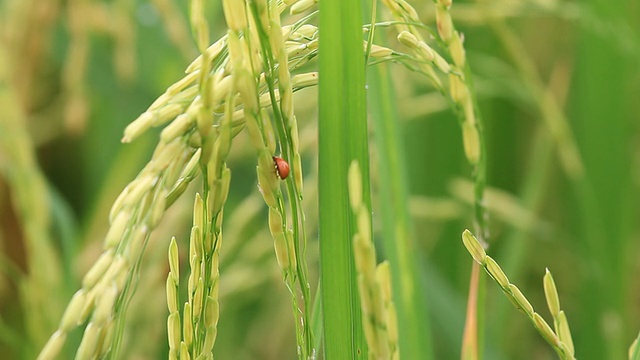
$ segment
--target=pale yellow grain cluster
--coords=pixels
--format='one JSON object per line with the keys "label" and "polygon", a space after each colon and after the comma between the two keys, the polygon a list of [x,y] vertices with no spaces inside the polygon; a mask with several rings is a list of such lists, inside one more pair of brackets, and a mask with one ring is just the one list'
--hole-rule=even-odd
{"label": "pale yellow grain cluster", "polygon": [[295,0],[291,1],[286,1],[284,2],[291,6],[290,9],[290,13],[293,15],[300,14],[309,10],[313,8],[317,5],[318,1],[319,0]]}
{"label": "pale yellow grain cluster", "polygon": [[[87,274],[80,289],[69,304],[62,322],[41,353],[40,359],[55,358],[71,329],[88,322],[78,358],[98,357],[110,350],[113,325],[119,314],[118,304],[129,295],[122,292],[131,281],[150,232],[159,222],[165,211],[185,190],[202,168],[205,181],[204,197],[195,203],[204,215],[195,217],[190,250],[189,299],[180,313],[175,300],[169,300],[170,308],[168,324],[172,357],[210,355],[216,337],[218,304],[218,260],[222,237],[221,229],[223,208],[229,190],[230,174],[226,161],[233,138],[246,127],[258,155],[258,176],[261,192],[270,210],[270,222],[277,258],[296,308],[300,292],[305,303],[302,309],[310,308],[305,265],[300,265],[304,248],[303,218],[301,211],[302,176],[301,159],[298,150],[298,132],[292,97],[293,91],[317,84],[317,72],[291,76],[290,72],[317,56],[317,28],[305,25],[307,18],[289,26],[281,26],[279,17],[286,7],[285,3],[273,1],[224,1],[223,6],[229,30],[227,34],[209,46],[208,24],[204,15],[205,0],[192,0],[190,20],[200,54],[187,68],[185,76],[172,85],[125,129],[122,142],[132,142],[152,128],[164,126],[154,155],[148,164],[117,198],[109,215],[111,225],[104,241],[105,252]],[[289,226],[281,184],[285,183],[278,178],[272,156],[278,154],[284,156],[291,166],[291,180],[288,194],[297,223]],[[302,353],[307,354],[313,343],[308,326],[310,320],[301,309],[300,321],[295,321]],[[173,299],[179,285],[177,271],[172,270],[167,283],[168,298]],[[263,27],[266,41],[259,36],[257,27]],[[176,263],[175,250],[171,248],[171,262]],[[181,328],[182,338],[175,337],[177,327]],[[255,19],[250,6],[259,10]],[[194,340],[196,333],[206,338]],[[274,117],[267,112],[270,107]]]}
{"label": "pale yellow grain cluster", "polygon": [[[273,104],[265,85],[265,75],[262,71],[262,60],[258,53],[260,44],[256,43],[252,52],[249,52],[246,38],[237,33],[232,40],[227,34],[208,47],[187,67],[185,76],[171,86],[149,106],[147,110],[126,127],[122,142],[132,142],[153,127],[166,126],[161,137],[165,141],[188,133],[198,126],[199,134],[190,134],[192,146],[200,146],[202,142],[200,133],[206,132],[207,126],[213,126],[216,120],[210,118],[211,124],[206,121],[207,117],[202,115],[209,110],[213,113],[222,113],[227,99],[231,96],[235,103],[235,108],[232,125],[233,138],[247,126],[252,140],[256,142],[256,125],[260,131],[263,125],[251,122],[263,108],[270,108]],[[317,56],[317,27],[310,25],[301,24],[296,26],[288,25],[281,28],[286,64],[289,71],[299,68]],[[317,73],[313,72],[292,76],[287,87],[294,91],[307,87],[317,85]],[[297,138],[297,125],[291,111],[290,93],[286,91],[285,109],[292,120],[287,122],[293,143]],[[236,62],[242,63],[248,61],[251,66],[245,69],[249,71],[237,76],[232,75],[233,63],[230,59],[231,47],[235,47]],[[275,98],[278,103],[282,103],[280,89],[275,89]],[[255,86],[248,81],[252,74],[256,76]],[[292,172],[297,173],[296,167],[292,165]],[[244,2],[230,2],[236,6]],[[234,17],[231,21],[235,24],[238,20]],[[253,92],[259,97],[248,96]],[[236,83],[236,91],[231,90]],[[284,79],[286,75],[279,71]],[[248,112],[250,117],[246,118]]]}
{"label": "pale yellow grain cluster", "polygon": [[[380,60],[390,60],[395,53],[392,49],[386,47],[373,44],[371,44],[370,53],[370,57]],[[364,43],[365,52],[368,46],[368,42],[366,40]]]}
{"label": "pale yellow grain cluster", "polygon": [[[271,6],[258,6],[259,18],[241,22],[233,17],[226,17],[231,26],[227,35],[231,72],[235,85],[244,104],[242,114],[252,143],[258,154],[257,176],[260,190],[266,203],[269,207],[269,222],[277,258],[284,275],[294,286],[294,275],[297,267],[293,231],[286,228],[286,215],[284,211],[284,201],[280,186],[281,181],[276,174],[273,158],[279,143],[279,147],[288,146],[282,139],[278,140],[275,127],[283,125],[274,123],[264,107],[276,103],[284,126],[292,140],[292,147],[297,149],[297,124],[293,113],[292,84],[287,63],[287,52],[284,46],[283,33],[279,20],[280,11],[276,6],[276,2],[270,2]],[[258,90],[264,77],[261,46],[268,46],[279,65],[276,77],[272,80],[278,80],[278,88],[273,99],[268,92],[261,96]],[[289,159],[292,173],[299,189],[302,185],[302,174],[300,165],[299,154],[295,151],[293,159]],[[247,34],[255,32],[258,25],[270,30],[269,44],[261,44],[259,37]],[[236,7],[241,6],[242,2],[228,1],[225,6],[225,15]]]}
{"label": "pale yellow grain cluster", "polygon": [[494,281],[499,285],[502,290],[515,306],[529,317],[534,326],[559,355],[561,359],[575,359],[574,347],[571,334],[565,313],[561,310],[558,293],[552,276],[547,268],[543,281],[544,289],[548,307],[551,314],[554,320],[554,328],[552,329],[546,321],[535,311],[533,307],[516,285],[510,283],[506,275],[496,261],[486,254],[484,249],[480,243],[469,230],[465,230],[462,234],[463,243],[476,262],[480,264]]}
{"label": "pale yellow grain cluster", "polygon": [[357,219],[357,232],[354,236],[353,243],[358,285],[362,315],[363,328],[368,347],[369,359],[399,359],[397,316],[395,306],[392,297],[391,278],[388,260],[376,266],[376,256],[371,231],[371,219],[370,212],[363,200],[362,176],[357,161],[353,161],[349,167],[348,180],[350,204]]}
{"label": "pale yellow grain cluster", "polygon": [[[305,239],[302,232],[304,215],[301,211],[302,175],[297,123],[294,111],[293,99],[294,81],[291,77],[291,69],[304,63],[303,57],[310,57],[309,53],[318,50],[306,46],[314,40],[297,33],[301,26],[281,27],[280,16],[285,7],[275,1],[258,1],[250,3],[229,0],[222,3],[229,28],[227,33],[229,61],[228,66],[240,99],[243,104],[242,113],[250,140],[258,155],[257,174],[259,188],[265,202],[269,208],[269,228],[274,241],[275,255],[286,285],[290,292],[297,319],[295,323],[299,353],[301,357],[311,356],[313,342],[309,327],[310,321],[306,309],[310,308],[306,264],[302,263]],[[276,171],[273,156],[282,156],[289,164],[293,181],[283,182]],[[298,47],[300,51],[295,63],[290,63],[289,53],[291,47]],[[292,213],[293,225],[289,228],[286,204]],[[288,204],[281,187],[284,183],[287,188]],[[294,39],[288,47],[284,40],[288,38]],[[298,306],[300,294],[302,294],[303,307]],[[265,108],[271,105],[272,116]],[[242,18],[236,15],[242,12],[246,15]],[[315,30],[311,36],[318,36]]]}
{"label": "pale yellow grain cluster", "polygon": [[[225,43],[224,38],[209,47],[209,27],[205,17],[205,0],[192,0],[191,5],[191,23],[201,55],[189,66],[194,69],[174,91],[182,91],[184,85],[196,80],[197,94],[185,111],[162,131],[161,140],[166,140],[191,134],[192,144],[202,150],[199,162],[204,177],[204,199],[198,193],[195,198],[188,259],[190,271],[187,283],[187,299],[182,308],[182,319],[179,312],[180,304],[178,294],[179,284],[178,265],[178,254],[174,239],[171,243],[169,253],[170,273],[167,279],[167,299],[169,310],[167,322],[167,331],[170,349],[169,359],[212,358],[214,345],[217,335],[217,326],[219,314],[219,261],[222,242],[222,229],[223,211],[229,192],[231,173],[226,163],[233,136],[238,132],[233,130],[233,116],[237,99],[236,82],[223,68],[212,69],[213,62],[220,54]],[[213,113],[222,110],[222,116],[216,117]]]}
{"label": "pale yellow grain cluster", "polygon": [[565,312],[561,309],[558,295],[554,280],[549,270],[547,268],[543,281],[546,300],[550,312],[554,320],[554,326],[555,332],[561,342],[562,350],[564,354],[569,354],[574,357],[575,353],[575,350],[569,326]]}
{"label": "pale yellow grain cluster", "polygon": [[[211,217],[210,206],[196,193],[193,214],[193,224],[190,237],[188,258],[190,270],[187,283],[187,300],[181,305],[179,294],[179,251],[174,237],[171,242],[169,248],[169,259],[170,271],[167,277],[166,288],[169,315],[167,321],[167,331],[169,346],[169,359],[211,359],[213,355],[213,348],[217,335],[217,326],[219,315],[219,261],[222,238],[221,227],[222,211]],[[204,197],[215,196],[212,192],[206,192]]]}
{"label": "pale yellow grain cluster", "polygon": [[180,184],[192,177],[197,161],[198,154],[189,149],[184,141],[177,140],[167,144],[159,144],[151,160],[134,181],[126,187],[114,203],[109,216],[111,225],[104,242],[105,251],[86,274],[82,282],[82,288],[74,295],[67,308],[58,329],[40,354],[39,359],[55,358],[55,350],[59,351],[61,343],[69,331],[89,321],[76,355],[80,359],[98,357],[109,351],[112,338],[114,323],[117,319],[118,311],[115,304],[135,275],[136,266],[140,259],[151,230],[157,226],[166,209],[168,199],[172,193],[183,191]]}
{"label": "pale yellow grain cluster", "polygon": [[[290,70],[297,68],[307,63],[313,56],[317,55],[318,47],[318,37],[319,33],[317,27],[311,24],[305,24],[301,26],[287,26],[283,27],[283,37],[288,40],[285,41],[285,47],[289,64]],[[288,39],[285,35],[288,34]]]}
{"label": "pale yellow grain cluster", "polygon": [[298,193],[303,193],[303,181],[301,157],[299,151],[299,144],[297,120],[294,114],[293,93],[293,85],[288,64],[288,54],[284,39],[282,32],[279,13],[275,1],[272,1],[269,19],[270,36],[269,37],[273,59],[277,62],[278,66],[277,77],[280,100],[280,112],[288,141],[290,144],[291,155],[289,161],[295,185]]}
{"label": "pale yellow grain cluster", "polygon": [[436,3],[436,21],[438,32],[440,39],[444,42],[446,50],[453,61],[452,68],[453,71],[449,74],[449,95],[463,114],[462,129],[464,151],[468,161],[475,166],[480,160],[481,152],[480,129],[476,118],[474,101],[470,91],[466,77],[466,57],[465,50],[463,46],[463,37],[455,28],[450,14],[451,0],[438,0]]}
{"label": "pale yellow grain cluster", "polygon": [[[475,110],[475,104],[466,77],[466,57],[463,45],[463,37],[455,28],[449,11],[452,2],[448,0],[437,0],[435,4],[436,8],[436,16],[437,32],[444,46],[444,50],[453,63],[450,63],[435,49],[424,40],[415,26],[408,24],[413,23],[421,23],[416,12],[405,0],[383,0],[385,4],[397,20],[409,23],[396,25],[399,31],[398,40],[404,45],[411,49],[414,57],[419,60],[417,65],[421,71],[429,77],[437,89],[447,94],[456,106],[461,122],[463,143],[465,155],[470,164],[475,165],[480,161],[481,153],[481,146],[480,131]],[[448,78],[448,91],[435,69]]]}
{"label": "pale yellow grain cluster", "polygon": [[420,23],[417,13],[413,7],[404,0],[383,0],[384,5],[390,10],[392,15],[398,22],[395,26],[399,34],[398,39],[401,43],[411,49],[413,56],[417,59],[416,64],[419,70],[431,80],[435,88],[442,91],[444,86],[436,70],[446,74],[450,71],[450,67],[446,60],[434,49],[428,45],[416,27],[409,24],[414,23]]}
{"label": "pale yellow grain cluster", "polygon": [[[222,243],[222,230],[223,210],[228,196],[231,174],[226,162],[230,150],[232,135],[233,100],[229,94],[226,102],[225,110],[221,123],[206,136],[202,133],[203,139],[210,139],[202,143],[211,149],[203,148],[203,153],[211,153],[206,165],[201,158],[201,164],[205,170],[205,196],[203,200],[197,194],[194,206],[194,218],[190,241],[189,262],[191,270],[188,281],[188,302],[184,304],[183,319],[183,342],[180,349],[180,358],[185,359],[202,357],[207,358],[212,357],[212,350],[217,334],[217,325],[219,313],[219,260]],[[186,357],[185,352],[190,353],[190,357]]]}
{"label": "pale yellow grain cluster", "polygon": [[171,197],[184,190],[184,183],[193,177],[199,153],[189,148],[184,139],[177,139],[169,143],[159,143],[152,158],[134,181],[127,185],[115,202],[110,212],[109,218],[111,225],[105,237],[104,251],[84,277],[82,283],[82,288],[76,292],[69,303],[58,328],[40,354],[39,359],[51,359],[55,358],[69,332],[80,325],[87,323],[81,342],[76,354],[78,359],[98,358],[111,351],[114,326],[122,312],[117,302],[127,296],[126,290],[135,277],[139,262],[150,233],[159,223]]}
{"label": "pale yellow grain cluster", "polygon": [[170,272],[167,277],[166,287],[167,305],[169,311],[169,315],[167,321],[167,332],[169,348],[169,359],[177,358],[180,352],[181,340],[180,315],[179,312],[179,283],[180,279],[179,268],[179,256],[177,243],[175,237],[170,240],[168,255]]}

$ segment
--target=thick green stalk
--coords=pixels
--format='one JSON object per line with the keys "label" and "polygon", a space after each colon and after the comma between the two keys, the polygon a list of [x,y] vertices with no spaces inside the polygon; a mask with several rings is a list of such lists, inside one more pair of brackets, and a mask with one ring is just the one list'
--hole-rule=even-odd
{"label": "thick green stalk", "polygon": [[[324,331],[325,358],[330,359],[367,357],[362,328],[354,265],[352,238],[355,232],[355,220],[350,210],[347,188],[347,171],[352,160],[357,160],[362,168],[364,193],[369,194],[369,167],[365,99],[365,66],[362,44],[361,3],[354,0],[328,0],[320,2],[320,41],[319,147],[319,193],[321,288]],[[370,196],[365,196],[365,203],[370,206]]]}

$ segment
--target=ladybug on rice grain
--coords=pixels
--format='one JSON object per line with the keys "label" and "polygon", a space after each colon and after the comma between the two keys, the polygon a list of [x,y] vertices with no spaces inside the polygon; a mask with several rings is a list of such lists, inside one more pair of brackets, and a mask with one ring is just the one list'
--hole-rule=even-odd
{"label": "ladybug on rice grain", "polygon": [[274,163],[277,176],[281,179],[283,180],[287,178],[290,172],[290,167],[287,161],[282,158],[283,157],[273,156]]}

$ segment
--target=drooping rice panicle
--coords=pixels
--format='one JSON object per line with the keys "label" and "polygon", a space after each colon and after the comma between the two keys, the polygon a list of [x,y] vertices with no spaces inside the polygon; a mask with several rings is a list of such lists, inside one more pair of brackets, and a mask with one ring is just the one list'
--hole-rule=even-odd
{"label": "drooping rice panicle", "polygon": [[[471,71],[467,61],[462,36],[456,29],[450,14],[451,0],[434,0],[436,11],[437,37],[446,56],[451,59],[451,64],[436,50],[424,41],[416,26],[421,23],[415,9],[404,0],[385,0],[384,3],[399,22],[396,27],[399,31],[398,40],[411,49],[415,58],[423,60],[417,65],[424,74],[428,76],[437,90],[446,95],[457,115],[462,132],[463,149],[468,162],[472,167],[472,177],[474,181],[474,224],[481,243],[485,244],[488,238],[487,215],[484,199],[484,191],[486,180],[486,157],[481,118],[476,104]],[[462,354],[463,359],[469,356],[475,357],[478,352],[477,335],[477,294],[479,286],[479,268],[474,264],[472,268],[469,298]],[[445,80],[434,69],[445,75]],[[443,84],[448,81],[448,88]]]}
{"label": "drooping rice panicle", "polygon": [[[65,319],[41,354],[41,358],[52,358],[59,351],[68,331],[85,322],[97,306],[94,302],[105,292],[105,285],[117,278],[116,295],[118,304],[126,303],[126,295],[133,287],[130,281],[137,270],[139,259],[150,232],[160,219],[165,209],[175,201],[197,175],[195,166],[213,162],[206,172],[212,194],[208,208],[221,211],[222,197],[228,189],[228,170],[221,170],[220,165],[229,149],[230,141],[245,125],[245,117],[237,118],[240,110],[243,114],[252,107],[244,104],[243,109],[235,105],[236,97],[233,90],[237,81],[224,71],[229,62],[226,36],[222,39],[205,49],[206,38],[199,42],[204,53],[189,68],[186,77],[171,86],[137,119],[126,128],[123,142],[131,142],[152,127],[168,124],[161,133],[160,142],[151,161],[133,182],[128,185],[115,202],[109,217],[112,224],[105,238],[105,252],[87,275],[83,285],[69,305]],[[113,321],[122,309],[112,309],[110,315],[107,310],[111,305],[103,301],[101,316],[94,318],[79,353],[88,355],[116,350],[122,329],[118,327],[107,336],[107,328],[113,328]],[[291,60],[298,63],[292,66],[299,66],[315,56],[316,49],[303,45],[311,41],[301,24],[281,28],[284,36],[291,37],[291,42],[284,53],[289,54],[294,47],[300,50]],[[292,77],[287,88],[299,89],[317,84],[317,74],[310,73]],[[223,126],[210,131],[215,121],[211,117],[211,126],[207,126],[207,114],[215,114],[223,108],[228,116],[224,116]],[[279,91],[270,94],[263,93],[262,100],[256,103],[262,106],[271,106],[273,96],[280,102]],[[263,155],[261,163],[266,172],[274,176],[271,158]],[[294,237],[288,234],[288,252],[295,253]],[[292,259],[292,269],[298,269],[296,256],[304,256],[299,252]],[[299,166],[293,168],[300,187]],[[221,216],[212,223],[220,228]],[[168,179],[167,168],[172,169],[172,178]],[[300,338],[311,338],[308,332]],[[260,122],[265,118],[259,110]],[[288,100],[292,92],[286,91]],[[196,152],[191,147],[203,149]],[[81,309],[82,315],[73,311]],[[305,353],[313,352],[305,348]],[[293,285],[295,276],[291,275]]]}
{"label": "drooping rice panicle", "polygon": [[[150,233],[159,223],[167,207],[167,199],[180,183],[192,178],[200,153],[195,151],[188,146],[186,136],[167,143],[159,143],[150,161],[135,179],[122,192],[112,207],[110,214],[111,227],[105,237],[104,252],[83,278],[81,289],[77,291],[68,306],[56,332],[49,342],[54,343],[76,327],[88,322],[86,329],[76,356],[80,358],[89,358],[110,352],[117,353],[121,335],[126,306],[134,288],[143,252]],[[38,359],[51,359],[56,357],[55,347],[45,346]]]}
{"label": "drooping rice panicle", "polygon": [[536,312],[531,304],[522,293],[515,285],[510,283],[506,275],[496,261],[486,254],[483,247],[478,240],[469,230],[465,230],[462,234],[462,240],[467,250],[472,256],[475,262],[482,266],[487,273],[500,287],[503,292],[507,297],[516,307],[527,315],[534,326],[540,333],[543,337],[553,348],[561,359],[575,360],[573,341],[565,313],[560,308],[559,299],[556,287],[550,272],[547,269],[543,280],[546,299],[552,316],[554,319],[555,332],[542,317]]}

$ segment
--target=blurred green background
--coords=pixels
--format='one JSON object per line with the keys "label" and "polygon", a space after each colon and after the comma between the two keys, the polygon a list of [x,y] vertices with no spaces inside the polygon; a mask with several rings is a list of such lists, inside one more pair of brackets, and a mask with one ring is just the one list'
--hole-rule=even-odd
{"label": "blurred green background", "polygon": [[[640,2],[634,0],[606,1],[456,1],[451,12],[459,30],[464,33],[467,56],[472,68],[487,141],[488,186],[486,203],[490,211],[490,253],[537,308],[545,309],[542,277],[547,266],[553,273],[573,334],[578,359],[622,359],[640,329],[640,212]],[[0,353],[16,359],[33,358],[51,332],[85,271],[98,256],[107,225],[107,212],[118,193],[147,162],[158,137],[157,130],[127,146],[120,143],[124,127],[141,113],[171,84],[176,81],[196,55],[183,1],[0,0],[0,238]],[[431,330],[437,359],[459,359],[471,260],[459,239],[462,229],[472,227],[470,171],[463,154],[459,127],[445,100],[423,80],[400,65],[386,64],[392,75],[409,183],[411,208],[429,309],[432,314]],[[253,152],[243,134],[233,145],[229,165],[233,172],[229,207],[226,212],[221,285],[221,316],[215,352],[219,359],[282,359],[295,357],[295,340],[288,295],[282,284],[266,226],[266,211],[256,189]],[[164,284],[167,271],[166,251],[170,237],[176,235],[183,250],[187,247],[191,200],[188,195],[167,214],[150,244],[132,308],[122,358],[153,359],[167,356]],[[555,356],[525,317],[516,311],[493,283],[486,284],[486,359],[549,359]],[[316,90],[305,90],[295,95],[306,174],[306,205],[312,274],[317,277]],[[40,215],[47,226],[34,236],[50,242],[54,264],[60,264],[59,288],[24,291],[26,282],[47,264],[33,261],[36,251],[28,241],[30,224]],[[207,10],[214,40],[226,31],[219,2],[211,2]],[[31,296],[42,300],[51,319],[29,319]],[[433,3],[412,1],[424,22],[434,27]],[[376,165],[372,160],[375,229],[379,188],[375,179]],[[389,32],[388,47],[401,49]]]}

